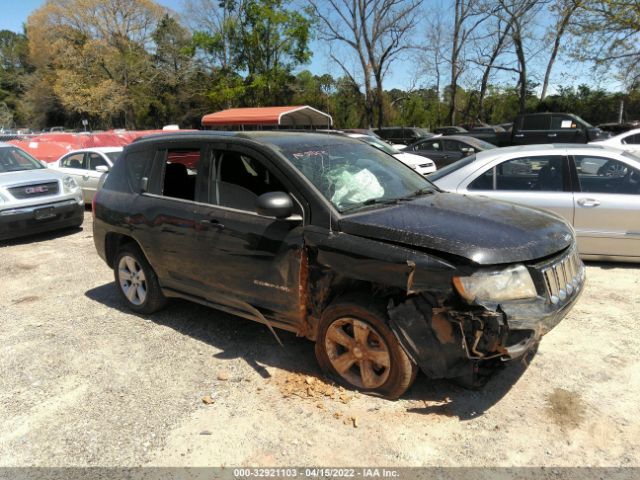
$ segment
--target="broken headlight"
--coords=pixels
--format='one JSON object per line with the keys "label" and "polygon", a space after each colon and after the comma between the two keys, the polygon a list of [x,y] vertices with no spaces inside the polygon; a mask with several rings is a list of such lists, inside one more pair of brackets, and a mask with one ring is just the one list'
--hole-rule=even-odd
{"label": "broken headlight", "polygon": [[487,301],[496,302],[530,298],[535,297],[537,293],[532,279],[526,267],[520,264],[502,270],[490,271],[479,271],[467,277],[454,277],[453,281],[457,291],[463,298],[469,302],[480,301]]}

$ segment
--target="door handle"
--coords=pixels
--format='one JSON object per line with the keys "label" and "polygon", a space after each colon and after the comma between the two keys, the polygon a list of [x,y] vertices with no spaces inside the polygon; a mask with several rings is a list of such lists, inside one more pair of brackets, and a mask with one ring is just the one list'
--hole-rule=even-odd
{"label": "door handle", "polygon": [[514,134],[514,137],[519,138],[523,138],[524,136],[524,134]]}
{"label": "door handle", "polygon": [[549,137],[553,138],[558,136],[557,135],[556,133],[549,133],[548,136]]}
{"label": "door handle", "polygon": [[582,198],[577,201],[578,204],[583,207],[588,208],[596,207],[600,205],[599,201],[595,199],[586,198]]}
{"label": "door handle", "polygon": [[88,175],[84,175],[82,176],[83,180],[87,181],[85,180],[89,180],[90,177]]}

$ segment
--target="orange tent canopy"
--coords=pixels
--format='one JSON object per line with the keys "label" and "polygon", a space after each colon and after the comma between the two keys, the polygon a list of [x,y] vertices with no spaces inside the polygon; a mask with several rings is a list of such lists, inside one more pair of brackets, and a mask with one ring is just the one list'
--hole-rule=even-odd
{"label": "orange tent canopy", "polygon": [[332,126],[332,117],[327,114],[309,106],[282,106],[280,107],[244,108],[237,108],[225,110],[206,115],[202,119],[202,126],[266,125],[301,127],[313,126],[326,128]]}

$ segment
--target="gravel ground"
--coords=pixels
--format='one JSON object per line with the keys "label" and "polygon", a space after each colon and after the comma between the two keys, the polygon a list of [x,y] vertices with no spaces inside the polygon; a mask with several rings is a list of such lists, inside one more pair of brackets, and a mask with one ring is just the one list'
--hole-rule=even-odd
{"label": "gravel ground", "polygon": [[0,466],[246,466],[327,465],[384,466],[640,466],[640,370],[639,353],[640,268],[628,265],[588,264],[586,292],[567,318],[544,339],[537,354],[528,365],[515,364],[498,372],[481,391],[468,391],[444,381],[430,381],[422,375],[403,399],[393,402],[344,391],[323,382],[316,366],[311,342],[280,332],[285,348],[280,348],[265,326],[177,300],[164,311],[146,318],[129,313],[117,297],[112,273],[95,253],[91,232],[91,214],[87,212],[83,229],[0,243],[0,306]]}

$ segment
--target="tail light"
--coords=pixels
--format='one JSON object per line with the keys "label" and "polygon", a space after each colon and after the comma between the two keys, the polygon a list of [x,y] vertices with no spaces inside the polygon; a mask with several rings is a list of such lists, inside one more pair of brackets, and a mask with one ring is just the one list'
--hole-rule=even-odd
{"label": "tail light", "polygon": [[95,221],[96,215],[96,206],[97,192],[96,192],[93,197],[91,207],[92,205],[92,217]]}

